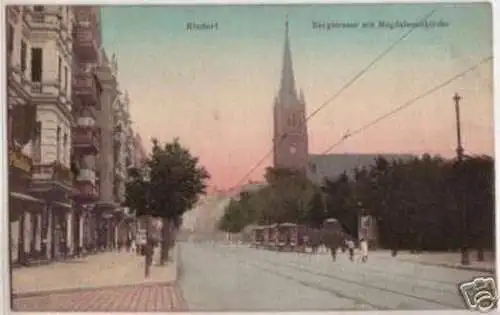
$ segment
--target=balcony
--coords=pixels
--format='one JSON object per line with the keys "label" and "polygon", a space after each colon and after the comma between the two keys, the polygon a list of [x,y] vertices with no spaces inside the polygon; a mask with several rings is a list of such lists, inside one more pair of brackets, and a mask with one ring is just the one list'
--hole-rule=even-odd
{"label": "balcony", "polygon": [[70,104],[65,92],[62,88],[59,82],[51,81],[53,82],[32,82],[30,88],[31,95],[35,102],[41,101],[42,102],[52,101],[67,117],[72,117]]}
{"label": "balcony", "polygon": [[32,158],[26,155],[20,151],[18,150],[11,150],[9,153],[9,167],[19,170],[20,170],[26,173],[31,173],[31,172],[33,168],[33,162]]}
{"label": "balcony", "polygon": [[75,180],[79,182],[88,182],[92,184],[93,185],[95,185],[96,181],[96,173],[94,170],[90,169],[81,169],[80,168],[79,173]]}
{"label": "balcony", "polygon": [[100,106],[99,98],[99,94],[97,86],[95,77],[91,69],[87,69],[79,68],[76,72],[73,79],[73,92],[75,95],[80,97],[85,106],[95,106],[98,110]]}
{"label": "balcony", "polygon": [[32,8],[28,6],[24,6],[23,16],[24,22],[28,25],[30,29],[34,30],[47,31],[55,31],[60,32],[61,30],[62,22],[57,11],[51,10],[50,6],[46,7],[41,11],[36,11]]}
{"label": "balcony", "polygon": [[84,201],[94,201],[98,199],[99,198],[99,194],[97,189],[96,186],[89,182],[75,182],[75,187],[77,191],[73,198],[83,202]]}
{"label": "balcony", "polygon": [[88,20],[81,20],[76,22],[73,28],[73,40],[74,50],[80,60],[84,61],[97,62],[99,58],[99,44],[97,40],[98,36],[98,26],[96,22],[90,19]]}
{"label": "balcony", "polygon": [[77,127],[73,129],[72,136],[72,140],[73,148],[82,151],[83,154],[90,154],[94,155],[98,153],[100,145],[99,139],[96,134],[96,128],[89,128]]}
{"label": "balcony", "polygon": [[94,118],[90,117],[78,117],[77,120],[76,124],[78,127],[87,128],[92,128],[96,127],[96,122]]}
{"label": "balcony", "polygon": [[33,166],[33,170],[32,181],[43,184],[57,182],[55,183],[63,184],[68,186],[72,186],[73,176],[71,170],[58,162],[56,162],[49,164],[39,164]]}

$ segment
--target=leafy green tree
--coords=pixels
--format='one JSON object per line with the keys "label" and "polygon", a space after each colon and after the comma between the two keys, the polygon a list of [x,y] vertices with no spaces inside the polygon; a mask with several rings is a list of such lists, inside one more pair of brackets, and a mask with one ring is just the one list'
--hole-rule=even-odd
{"label": "leafy green tree", "polygon": [[204,167],[199,165],[197,157],[192,156],[188,149],[184,148],[177,138],[170,142],[162,144],[156,139],[152,139],[153,147],[144,170],[131,170],[131,179],[127,186],[126,204],[137,211],[137,215],[149,215],[164,218],[162,233],[163,239],[160,264],[164,264],[168,256],[169,250],[173,243],[172,229],[180,226],[183,214],[194,206],[200,195],[205,193],[206,181],[211,177]]}
{"label": "leafy green tree", "polygon": [[129,207],[132,212],[138,216],[143,215],[149,206],[147,197],[148,191],[148,184],[144,177],[143,170],[136,168],[132,168],[128,170],[128,180],[125,185],[125,198],[124,205]]}
{"label": "leafy green tree", "polygon": [[316,189],[311,199],[306,212],[305,217],[305,224],[311,227],[316,228],[320,228],[327,217],[327,212],[325,211],[325,207],[323,193],[320,189]]}
{"label": "leafy green tree", "polygon": [[225,209],[224,214],[219,223],[219,229],[231,233],[237,233],[241,232],[246,225],[248,225],[248,221],[245,213],[244,208],[240,202],[236,200],[232,199]]}
{"label": "leafy green tree", "polygon": [[426,154],[411,159],[389,161],[381,157],[377,158],[372,166],[352,170],[353,177],[349,177],[346,173],[336,178],[327,179],[322,189],[326,203],[326,213],[323,209],[321,194],[301,173],[286,169],[267,168],[266,174],[267,186],[257,191],[241,196],[239,203],[242,214],[233,214],[240,227],[252,223],[263,224],[280,223],[285,221],[318,227],[326,217],[337,218],[347,232],[355,236],[358,229],[358,216],[361,209],[377,218],[379,246],[392,249],[395,255],[399,249],[408,249],[412,251],[458,249],[465,243],[478,249],[478,260],[484,259],[483,252],[486,248],[492,249],[494,242],[494,160],[488,156],[475,156],[466,158],[460,164],[454,160]]}

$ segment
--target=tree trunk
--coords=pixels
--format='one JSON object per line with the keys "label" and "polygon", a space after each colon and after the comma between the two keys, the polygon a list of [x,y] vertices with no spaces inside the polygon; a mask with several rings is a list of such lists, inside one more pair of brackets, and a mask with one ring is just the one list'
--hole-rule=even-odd
{"label": "tree trunk", "polygon": [[160,265],[163,266],[168,259],[169,255],[170,243],[170,231],[169,226],[171,221],[167,219],[163,219],[162,234],[162,240],[163,238],[162,244],[162,248],[160,258]]}
{"label": "tree trunk", "polygon": [[480,261],[485,261],[484,254],[484,249],[482,248],[478,248],[477,253],[477,260]]}

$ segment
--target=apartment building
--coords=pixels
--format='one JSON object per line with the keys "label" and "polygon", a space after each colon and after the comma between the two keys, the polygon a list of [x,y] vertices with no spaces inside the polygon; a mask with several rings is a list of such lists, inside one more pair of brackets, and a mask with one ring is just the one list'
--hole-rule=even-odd
{"label": "apartment building", "polygon": [[[7,37],[8,142],[9,152],[9,210],[11,263],[16,264],[30,264],[40,260],[53,260],[112,247],[116,242],[117,226],[124,219],[122,209],[117,208],[117,202],[123,199],[124,187],[119,188],[119,197],[115,199],[114,120],[114,106],[123,101],[119,96],[116,77],[117,65],[115,56],[109,61],[101,44],[100,8],[92,6],[7,6]],[[123,180],[127,173],[122,171],[118,176]],[[122,135],[122,142],[128,142]],[[119,163],[125,164],[121,157]]]}
{"label": "apartment building", "polygon": [[117,218],[119,221],[116,227],[116,241],[118,246],[125,245],[129,243],[133,236],[133,217],[128,208],[123,206],[125,201],[126,187],[126,183],[128,175],[128,169],[131,167],[132,153],[129,146],[129,135],[132,128],[132,123],[129,110],[130,100],[127,90],[123,93],[121,93],[114,107],[114,154],[115,170],[114,193],[116,203],[120,205],[117,211]]}
{"label": "apartment building", "polygon": [[130,128],[131,122],[129,110],[129,104],[130,102],[127,91],[126,93],[121,94],[114,104],[114,124],[113,141],[115,173],[114,180],[114,195],[117,203],[122,204],[125,200],[125,182],[127,178],[128,146],[127,132]]}
{"label": "apartment building", "polygon": [[72,133],[73,147],[73,160],[78,169],[78,174],[75,179],[75,187],[78,191],[75,195],[75,214],[73,239],[77,256],[83,251],[94,251],[98,245],[98,233],[99,217],[95,211],[95,204],[100,198],[99,190],[100,184],[99,179],[100,167],[98,159],[101,147],[100,136],[100,128],[97,121],[101,104],[102,86],[95,72],[101,61],[101,34],[99,9],[91,6],[76,6],[72,8],[75,18],[73,33],[73,67],[72,80],[73,92],[72,96],[73,102],[73,116],[76,122]]}
{"label": "apartment building", "polygon": [[9,209],[11,228],[11,258],[14,263],[25,264],[32,260],[58,258],[67,255],[70,241],[72,214],[72,198],[73,190],[70,152],[71,148],[71,129],[73,125],[71,93],[72,35],[73,14],[69,8],[62,6],[7,6],[8,97],[9,145],[10,155],[9,184],[11,191]]}

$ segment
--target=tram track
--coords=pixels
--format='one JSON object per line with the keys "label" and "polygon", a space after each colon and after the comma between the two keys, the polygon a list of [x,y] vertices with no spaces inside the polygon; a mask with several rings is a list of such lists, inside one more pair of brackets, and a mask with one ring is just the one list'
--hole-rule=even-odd
{"label": "tram track", "polygon": [[389,310],[390,308],[377,304],[371,302],[363,299],[343,294],[343,293],[337,290],[332,289],[313,282],[305,281],[282,272],[278,271],[274,268],[268,268],[263,264],[242,259],[223,251],[213,248],[220,256],[230,257],[230,258],[242,263],[249,265],[259,270],[270,274],[296,283],[300,285],[304,286],[320,291],[327,292],[338,297],[354,301],[356,305],[363,306],[369,306],[373,310]]}
{"label": "tram track", "polygon": [[[398,304],[405,304],[405,300],[414,300],[406,304],[419,304],[422,302],[436,306],[432,309],[460,309],[464,307],[458,295],[458,290],[455,295],[448,291],[449,294],[443,294],[443,292],[432,287],[419,285],[412,285],[412,293],[402,287],[398,289],[384,287],[365,281],[361,281],[350,278],[342,277],[338,275],[322,272],[312,270],[296,263],[279,261],[260,257],[256,260],[250,261],[237,257],[236,252],[221,250],[218,249],[219,253],[225,256],[231,256],[242,263],[249,264],[256,268],[276,275],[306,286],[331,293],[343,298],[347,298],[352,300],[359,304],[364,304],[376,309],[383,310],[399,308],[397,303],[393,307],[389,307],[379,304],[381,293],[387,295],[397,297],[404,302]],[[336,289],[319,284],[324,279],[338,281],[345,290],[348,285],[357,296],[346,294]],[[440,293],[446,301],[437,300],[424,293],[425,291],[430,292]],[[297,277],[297,273],[308,274],[307,278],[314,277],[319,281],[305,281]],[[293,275],[288,274],[281,269],[276,268],[277,265],[294,271]],[[371,300],[364,299],[360,296],[360,292],[367,296],[376,296]],[[420,294],[416,294],[416,290],[424,290]],[[352,275],[359,275],[359,273],[347,272]],[[389,303],[394,303],[387,300],[385,301]],[[341,273],[346,273],[344,269]],[[365,276],[373,276],[369,274]]]}
{"label": "tram track", "polygon": [[[449,307],[453,308],[462,307],[462,304],[459,298],[458,288],[456,293],[452,295],[451,294],[447,297],[457,301],[457,303],[444,302],[436,300],[433,298],[422,296],[422,294],[415,294],[415,292],[405,292],[400,289],[393,289],[381,286],[371,284],[371,283],[359,281],[348,279],[323,272],[313,271],[293,263],[282,263],[281,266],[282,266],[310,274],[315,276],[349,282],[355,284],[385,292],[392,294],[396,294],[410,298],[414,298],[435,304],[439,304],[445,307]],[[412,291],[416,291],[418,289],[423,289],[423,291],[433,291],[437,293],[442,293],[435,289],[428,286],[416,285],[412,285]],[[270,260],[265,260],[269,263],[273,264],[274,262]],[[354,274],[353,272],[349,272],[349,274]],[[344,273],[344,270],[341,271]]]}
{"label": "tram track", "polygon": [[[445,286],[450,288],[454,291],[457,287],[457,282],[453,282],[441,280],[433,278],[419,278],[418,282],[424,282],[430,285],[424,285],[418,284],[422,287],[431,290],[436,290],[435,287],[437,285]],[[362,264],[364,270],[371,273],[371,275],[378,275],[383,277],[387,277],[387,273],[379,271],[381,269],[371,268],[369,264]],[[406,279],[410,276],[416,276],[414,275],[399,273],[391,273],[391,278]],[[309,258],[324,257],[328,255],[322,255],[303,253],[292,253],[302,257],[311,257]],[[356,269],[356,271],[344,268],[342,272],[348,272],[352,274],[358,273],[359,269]],[[403,263],[414,265],[416,268],[418,264],[411,262],[404,261]],[[293,254],[288,252],[286,253],[279,253],[281,254],[288,255]],[[292,264],[299,265],[303,266],[298,263],[291,262]],[[266,251],[270,253],[276,253],[273,251]],[[327,259],[331,259],[329,254]],[[428,268],[434,266],[425,266]],[[332,261],[332,265],[333,264],[337,263]],[[386,259],[389,260],[389,258]]]}

